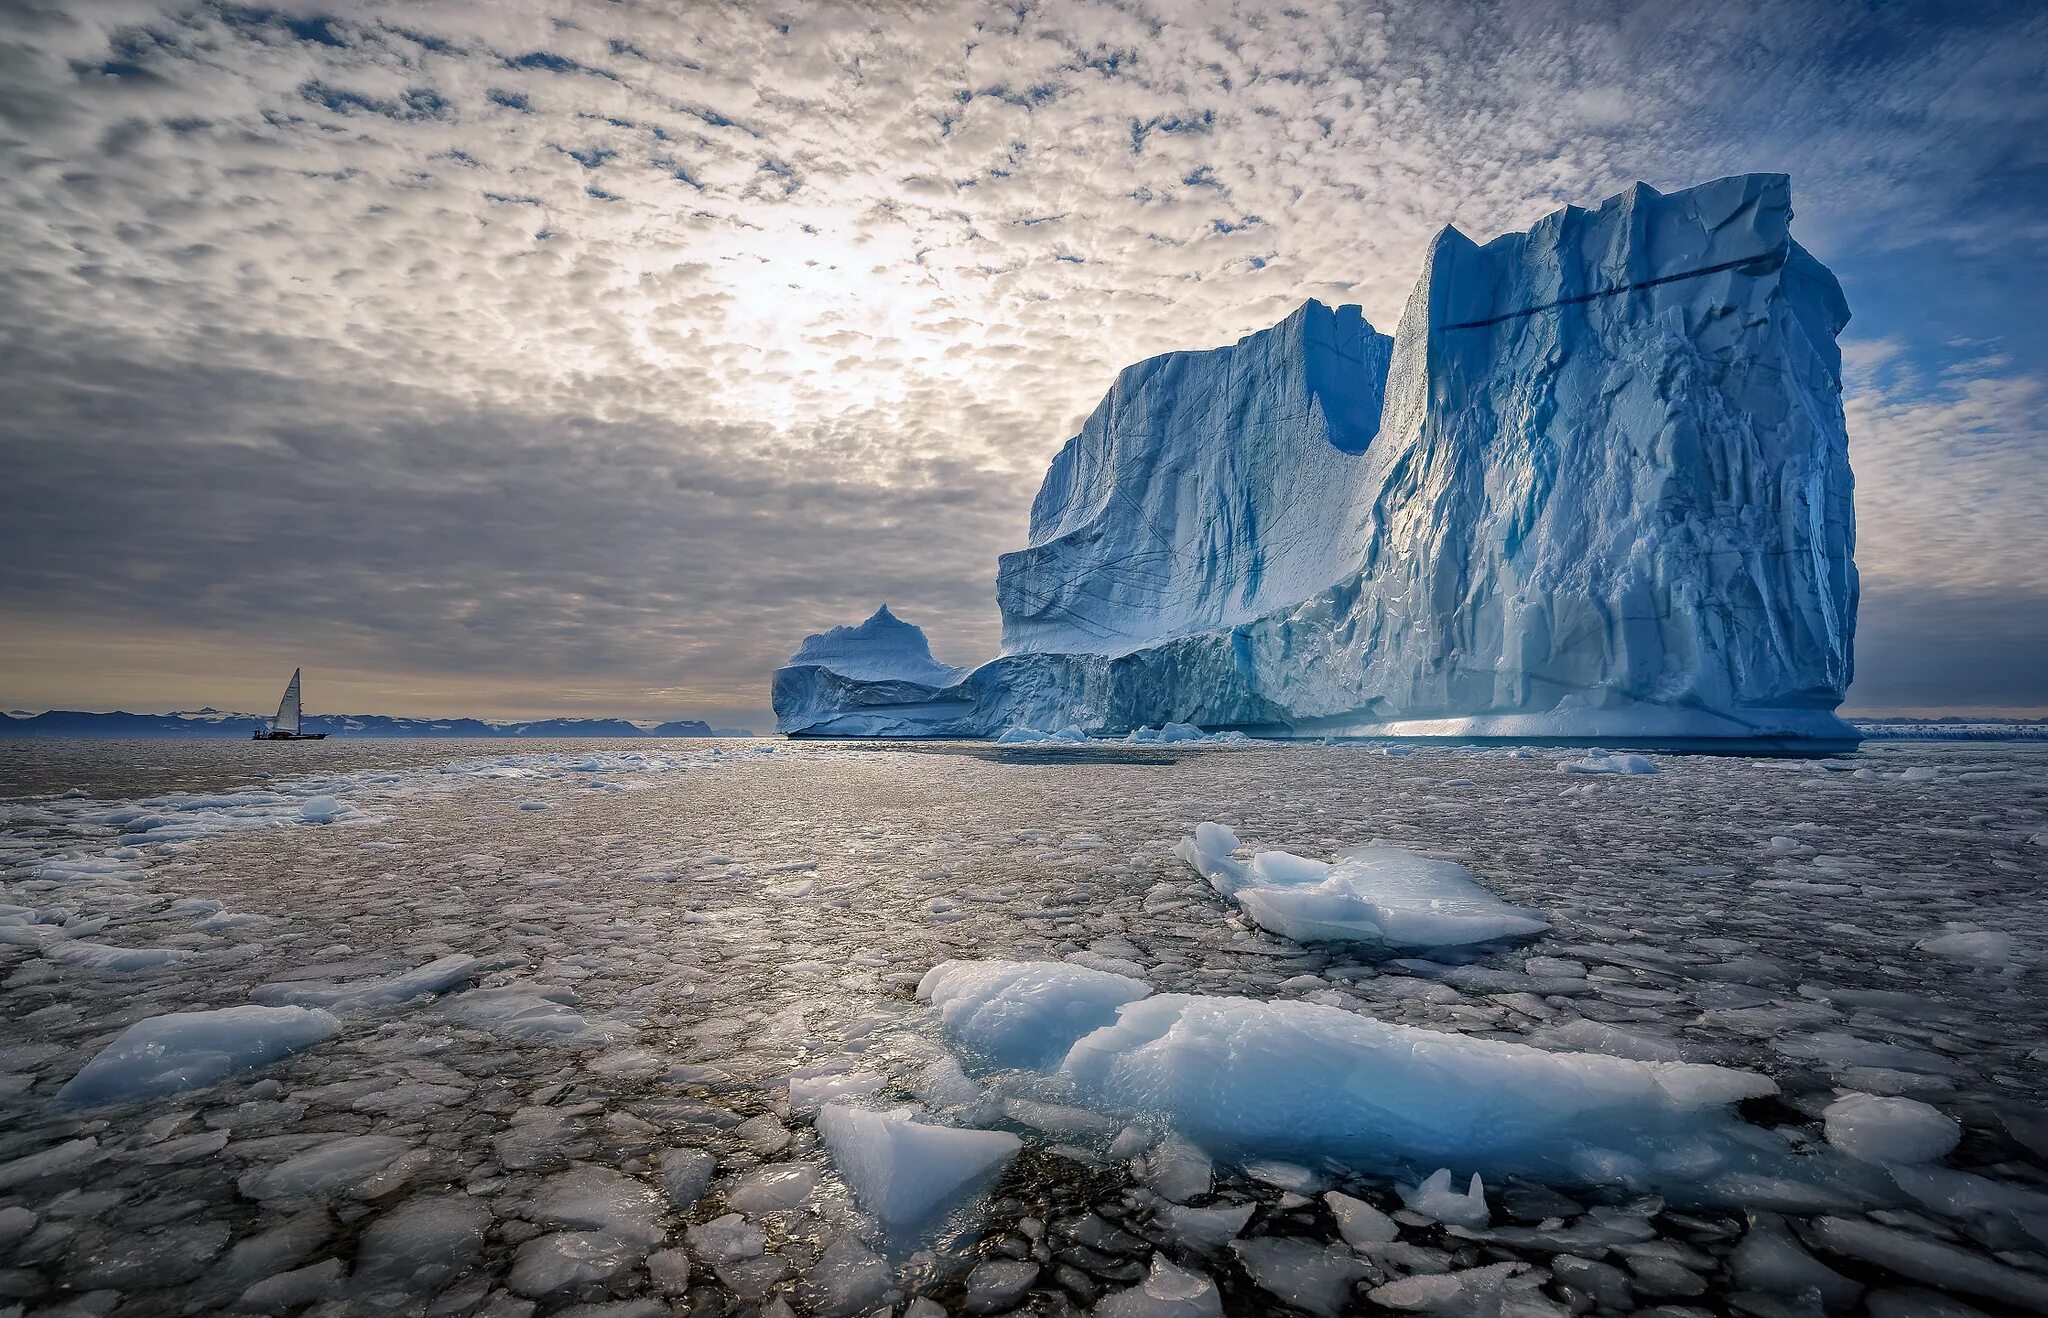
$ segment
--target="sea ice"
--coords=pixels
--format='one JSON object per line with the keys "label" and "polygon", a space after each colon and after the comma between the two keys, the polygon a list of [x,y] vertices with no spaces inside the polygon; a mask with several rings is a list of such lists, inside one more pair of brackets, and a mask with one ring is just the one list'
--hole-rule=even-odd
{"label": "sea ice", "polygon": [[1233,860],[1225,843],[1235,846],[1235,834],[1210,823],[1174,851],[1261,926],[1297,942],[1360,941],[1414,949],[1448,947],[1541,933],[1550,927],[1540,911],[1503,904],[1463,866],[1397,847],[1369,846],[1342,853],[1333,864],[1278,851],[1259,852],[1248,864]]}
{"label": "sea ice", "polygon": [[1633,776],[1658,774],[1659,770],[1653,761],[1639,754],[1595,752],[1580,759],[1560,762],[1558,766],[1560,771],[1568,774]]}
{"label": "sea ice", "polygon": [[1396,1025],[1313,1003],[1176,995],[1153,997],[1124,1005],[1117,1020],[1076,1041],[1058,1068],[1079,1099],[1102,1109],[1165,1121],[1213,1150],[1256,1156],[1332,1157],[1382,1170],[1448,1166],[1642,1187],[1703,1185],[1710,1173],[1773,1160],[1774,1141],[1725,1112],[1727,1103],[1777,1092],[1765,1076],[1713,1066],[1549,1052],[1519,1044]]}
{"label": "sea ice", "polygon": [[1118,1008],[1151,992],[1149,985],[1129,977],[1058,962],[946,961],[929,970],[918,986],[918,995],[937,1007],[944,1030],[959,1046],[998,1066],[1038,1068],[1058,1060],[1075,1040],[1115,1018]]}
{"label": "sea ice", "polygon": [[1147,1276],[1137,1286],[1111,1293],[1099,1301],[1094,1309],[1095,1318],[1220,1318],[1223,1312],[1220,1295],[1213,1281],[1206,1275],[1177,1266],[1162,1254],[1154,1253]]}
{"label": "sea ice", "polygon": [[1955,1121],[1928,1104],[1909,1098],[1847,1093],[1828,1106],[1823,1113],[1827,1142],[1855,1157],[1874,1162],[1920,1163],[1938,1160],[1953,1150],[1960,1140],[1960,1128]]}
{"label": "sea ice", "polygon": [[1446,1224],[1471,1228],[1487,1226],[1491,1216],[1480,1175],[1475,1171],[1463,1193],[1453,1188],[1450,1168],[1440,1168],[1416,1186],[1400,1186],[1401,1197],[1409,1209]]}
{"label": "sea ice", "polygon": [[266,1004],[322,1007],[335,1011],[357,1011],[406,1002],[419,996],[444,993],[471,980],[481,972],[502,966],[502,961],[453,953],[401,974],[377,980],[331,984],[293,982],[258,985],[249,995],[254,1001]]}
{"label": "sea ice", "polygon": [[335,1138],[274,1165],[244,1174],[237,1183],[243,1194],[255,1200],[288,1199],[333,1195],[363,1182],[408,1151],[412,1145],[402,1137],[375,1135],[354,1135]]}
{"label": "sea ice", "polygon": [[933,1126],[910,1120],[907,1111],[883,1112],[831,1104],[820,1111],[816,1126],[840,1173],[859,1201],[893,1234],[905,1238],[987,1183],[1022,1148],[1022,1141],[1011,1133]]}
{"label": "sea ice", "polygon": [[328,1011],[297,1006],[243,1006],[154,1016],[136,1023],[103,1049],[58,1092],[60,1102],[92,1104],[160,1097],[206,1086],[333,1038],[341,1032],[340,1022]]}

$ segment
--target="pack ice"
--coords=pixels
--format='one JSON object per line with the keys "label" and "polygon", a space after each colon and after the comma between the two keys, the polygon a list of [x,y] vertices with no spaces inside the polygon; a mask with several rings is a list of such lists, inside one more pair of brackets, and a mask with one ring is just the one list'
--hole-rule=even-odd
{"label": "pack ice", "polygon": [[1267,735],[1421,735],[1850,742],[1856,733],[1833,714],[1848,687],[1857,592],[1851,488],[1836,336],[1849,316],[1835,278],[1792,238],[1789,179],[1753,173],[1665,195],[1641,184],[1590,210],[1572,206],[1481,246],[1449,227],[1436,237],[1394,337],[1375,332],[1356,308],[1307,303],[1278,325],[1214,351],[1173,353],[1130,367],[1052,463],[1032,507],[1029,545],[999,563],[1004,653],[963,676],[932,659],[923,632],[887,613],[810,638],[774,680],[778,729],[794,735],[993,736],[1016,729],[1116,734],[1174,723]]}

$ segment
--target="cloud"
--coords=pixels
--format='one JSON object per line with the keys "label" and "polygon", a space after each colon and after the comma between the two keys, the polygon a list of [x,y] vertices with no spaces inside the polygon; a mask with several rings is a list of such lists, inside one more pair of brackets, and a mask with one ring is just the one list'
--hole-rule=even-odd
{"label": "cloud", "polygon": [[[2020,259],[2041,236],[2044,13],[2025,5],[1890,10],[1881,26],[1850,4],[1616,7],[1302,4],[668,4],[532,0],[228,4],[23,0],[0,17],[0,379],[3,385],[0,609],[62,625],[250,632],[290,615],[309,660],[413,674],[530,675],[625,701],[764,702],[767,671],[807,630],[860,617],[885,594],[961,661],[993,651],[993,557],[1019,544],[1036,475],[1123,365],[1158,351],[1222,343],[1277,320],[1305,296],[1354,301],[1391,327],[1434,229],[1450,221],[1483,238],[1644,178],[1663,187],[1758,167],[1794,171],[1801,237],[1823,257],[1871,262],[1918,245]],[[1871,578],[1984,594],[2034,590],[2015,554],[1956,540],[1926,506],[1871,515],[1903,451],[1920,489],[1966,491],[2038,481],[2038,443],[1956,441],[1950,429],[1992,412],[2038,438],[2021,405],[2042,361],[1945,378],[1911,323],[1858,324],[1912,367],[1855,415]],[[77,703],[149,697],[80,669]]]}

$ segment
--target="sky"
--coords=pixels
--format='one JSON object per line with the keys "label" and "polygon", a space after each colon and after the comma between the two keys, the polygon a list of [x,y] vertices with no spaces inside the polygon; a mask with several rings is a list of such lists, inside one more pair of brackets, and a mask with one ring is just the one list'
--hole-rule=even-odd
{"label": "sky", "polygon": [[806,633],[861,619],[885,600],[956,664],[996,653],[995,556],[1025,543],[1029,501],[1045,465],[1125,365],[1154,353],[1221,344],[1277,321],[1304,298],[1355,303],[1390,333],[1433,233],[1448,223],[1481,240],[1642,181],[1667,190],[1753,169],[1792,175],[1798,239],[1839,274],[1855,316],[1843,337],[1863,591],[1852,712],[2038,712],[2048,707],[2047,322],[2041,311],[2048,230],[2048,8],[2036,3],[1231,3],[1063,0],[918,5],[529,0],[227,4],[144,0],[10,0],[0,18],[0,707],[263,709],[303,663],[310,710],[436,715],[694,717],[766,727],[768,677]]}

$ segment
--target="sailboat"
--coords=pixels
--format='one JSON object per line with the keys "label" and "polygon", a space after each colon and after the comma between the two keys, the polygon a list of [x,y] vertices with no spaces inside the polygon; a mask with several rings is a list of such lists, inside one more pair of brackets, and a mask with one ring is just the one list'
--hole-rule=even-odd
{"label": "sailboat", "polygon": [[301,670],[296,669],[282,697],[278,711],[267,730],[260,728],[252,732],[252,740],[264,741],[324,739],[328,734],[324,732],[306,733],[301,731]]}

